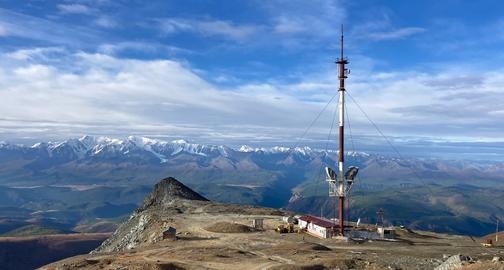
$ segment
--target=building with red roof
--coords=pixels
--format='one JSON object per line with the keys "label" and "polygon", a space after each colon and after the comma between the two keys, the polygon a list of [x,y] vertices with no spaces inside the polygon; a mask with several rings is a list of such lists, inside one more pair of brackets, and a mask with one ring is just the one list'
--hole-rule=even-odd
{"label": "building with red roof", "polygon": [[300,228],[306,230],[306,232],[317,237],[324,238],[330,238],[333,236],[334,232],[337,227],[336,222],[328,219],[316,217],[309,215],[305,215],[307,216],[302,216],[298,219]]}

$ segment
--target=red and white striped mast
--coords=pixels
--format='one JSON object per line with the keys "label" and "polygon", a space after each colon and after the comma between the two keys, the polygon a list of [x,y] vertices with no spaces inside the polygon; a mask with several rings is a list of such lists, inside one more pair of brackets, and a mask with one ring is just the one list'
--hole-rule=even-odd
{"label": "red and white striped mast", "polygon": [[338,197],[339,203],[338,208],[339,234],[344,236],[344,221],[345,213],[344,204],[345,198],[348,194],[351,188],[354,179],[359,169],[355,167],[350,167],[346,174],[344,171],[344,140],[345,96],[345,79],[347,78],[348,70],[344,66],[349,63],[347,58],[344,57],[344,44],[343,27],[342,25],[341,42],[341,51],[340,58],[338,58],[336,62],[339,66],[339,101],[338,105],[339,117],[339,131],[338,164],[338,173],[326,166],[327,180],[329,183],[329,197]]}

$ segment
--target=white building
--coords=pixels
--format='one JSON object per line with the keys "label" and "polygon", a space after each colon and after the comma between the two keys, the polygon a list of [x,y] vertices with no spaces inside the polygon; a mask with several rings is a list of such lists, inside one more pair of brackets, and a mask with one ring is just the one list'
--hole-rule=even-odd
{"label": "white building", "polygon": [[377,232],[381,238],[386,239],[395,239],[395,229],[392,227],[386,227],[388,228],[382,227],[378,227],[377,230]]}
{"label": "white building", "polygon": [[335,230],[336,224],[332,221],[324,218],[320,218],[310,215],[302,216],[298,219],[300,228],[306,230],[306,232],[314,236],[322,238],[331,238]]}

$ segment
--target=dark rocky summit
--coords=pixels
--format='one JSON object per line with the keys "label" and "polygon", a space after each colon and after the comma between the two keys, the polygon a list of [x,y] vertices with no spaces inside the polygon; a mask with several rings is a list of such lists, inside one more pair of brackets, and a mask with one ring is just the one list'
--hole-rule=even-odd
{"label": "dark rocky summit", "polygon": [[150,207],[155,206],[160,206],[170,204],[175,200],[181,199],[183,200],[210,201],[191,189],[180,182],[176,179],[172,177],[167,178],[163,179],[158,183],[154,187],[153,191],[146,197],[141,207],[137,208],[136,212],[140,212]]}

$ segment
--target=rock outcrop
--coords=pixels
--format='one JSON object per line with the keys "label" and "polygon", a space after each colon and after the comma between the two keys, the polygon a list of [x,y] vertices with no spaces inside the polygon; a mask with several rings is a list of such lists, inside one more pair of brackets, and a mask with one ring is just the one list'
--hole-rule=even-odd
{"label": "rock outcrop", "polygon": [[150,207],[156,206],[169,205],[176,200],[185,200],[206,201],[210,201],[199,194],[183,184],[173,177],[169,177],[162,180],[154,186],[153,190],[145,199],[141,207],[139,207],[135,212],[140,212]]}
{"label": "rock outcrop", "polygon": [[450,257],[444,262],[440,265],[435,268],[434,270],[454,270],[462,268],[463,266],[473,262],[472,258],[458,254]]}

